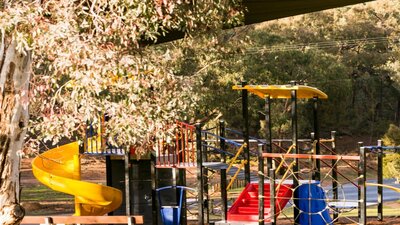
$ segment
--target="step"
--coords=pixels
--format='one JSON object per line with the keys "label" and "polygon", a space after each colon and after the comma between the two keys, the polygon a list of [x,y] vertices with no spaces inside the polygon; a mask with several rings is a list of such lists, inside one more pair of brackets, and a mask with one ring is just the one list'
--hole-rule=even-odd
{"label": "step", "polygon": [[[250,198],[254,198],[258,199],[258,195],[259,195],[258,191],[250,191],[248,192],[247,193],[248,197]],[[264,192],[264,196],[268,197],[269,199],[270,194],[269,190],[265,190]],[[277,193],[275,193],[279,196],[282,196],[280,195],[286,192],[286,190],[285,190],[281,190]]]}
{"label": "step", "polygon": [[[249,206],[253,206],[258,207],[258,203],[259,203],[258,199],[250,199],[248,200],[247,201],[246,199],[245,204]],[[270,201],[266,199],[264,199],[264,203],[265,207],[270,206]]]}
{"label": "step", "polygon": [[[258,207],[258,201],[259,203],[258,199],[244,199],[243,201],[243,205],[244,204],[251,206],[250,205],[252,206],[257,205]],[[270,200],[269,198],[265,198],[264,200],[264,204],[265,206],[269,206],[270,204]],[[277,202],[278,201],[275,201],[275,205]]]}
{"label": "step", "polygon": [[[283,187],[279,188],[279,192],[281,193],[282,192],[286,192],[287,188],[288,187],[281,186]],[[264,192],[269,192],[270,191],[270,187],[269,186],[265,186],[264,188]],[[254,192],[258,192],[258,187],[253,191]]]}
{"label": "step", "polygon": [[[259,222],[249,221],[217,221],[213,223],[216,225],[259,225]],[[265,224],[263,225],[270,225],[271,223],[269,219],[263,223]]]}
{"label": "step", "polygon": [[[258,183],[249,183],[239,196],[237,200],[233,204],[228,213],[228,218],[229,222],[234,221],[258,221],[258,203],[259,205]],[[292,190],[288,187],[285,185],[281,185],[279,190],[276,194],[278,197],[275,202],[275,206],[277,207],[277,214],[279,214],[280,209],[282,209],[290,199]],[[271,203],[269,198],[270,194],[269,189],[270,189],[270,185],[266,183],[264,185],[264,212],[267,219],[269,216]]]}
{"label": "step", "polygon": [[[243,214],[258,215],[258,207],[240,206],[242,207],[238,207],[238,214]],[[264,214],[269,214],[270,212],[270,208],[268,207],[264,207]]]}
{"label": "step", "polygon": [[[230,225],[236,224],[245,225],[256,224],[256,225],[260,224],[257,222],[255,224],[255,221],[258,221],[258,214],[256,215],[249,215],[243,214],[245,215],[239,214],[231,214],[228,221],[225,222]],[[270,224],[270,215],[268,214],[269,215],[264,215],[265,220],[265,224]]]}

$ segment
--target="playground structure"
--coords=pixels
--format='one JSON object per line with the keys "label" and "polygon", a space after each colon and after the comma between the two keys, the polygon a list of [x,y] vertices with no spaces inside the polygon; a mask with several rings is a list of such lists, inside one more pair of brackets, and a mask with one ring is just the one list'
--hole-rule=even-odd
{"label": "playground structure", "polygon": [[50,217],[32,216],[26,216],[21,224],[30,224],[34,223],[43,224],[63,224],[67,223],[86,224],[143,224],[143,220],[142,216],[123,216],[105,217],[103,215],[113,211],[120,207],[122,200],[122,194],[120,190],[108,186],[81,181],[81,166],[80,161],[81,155],[79,151],[79,142],[73,142],[49,150],[36,157],[32,162],[32,171],[35,177],[41,182],[52,189],[61,192],[75,196],[75,212],[74,217],[66,216],[54,216]]}
{"label": "playground structure", "polygon": [[[96,135],[91,131],[84,140],[83,149],[76,142],[50,150],[37,157],[32,163],[35,176],[43,183],[55,190],[76,196],[76,215],[103,215],[112,211],[114,215],[144,215],[144,222],[148,224],[185,224],[187,217],[185,209],[187,205],[185,192],[175,188],[185,186],[185,173],[188,168],[197,168],[197,203],[198,224],[206,224],[210,222],[210,205],[219,204],[221,220],[215,224],[232,224],[267,223],[276,224],[279,214],[286,216],[288,209],[293,208],[293,224],[329,224],[335,222],[346,210],[357,208],[359,212],[359,224],[366,224],[366,185],[378,186],[378,219],[382,220],[382,187],[397,188],[382,184],[382,158],[383,150],[396,148],[381,146],[360,146],[360,156],[342,156],[335,153],[335,133],[328,139],[319,138],[318,112],[318,99],[327,99],[326,94],[315,88],[302,85],[249,85],[243,84],[232,88],[242,92],[243,120],[243,131],[237,131],[226,127],[223,120],[217,128],[202,130],[202,124],[192,125],[180,122],[176,122],[176,132],[174,141],[159,140],[157,151],[153,155],[141,160],[135,160],[128,147],[115,147],[106,145],[99,130]],[[271,99],[291,99],[292,139],[272,139],[271,124]],[[105,156],[107,167],[107,186],[87,183],[79,180],[79,154]],[[248,105],[248,93],[252,93],[265,100],[266,139],[259,139],[249,136]],[[299,139],[297,133],[297,102],[299,98],[312,99],[314,123],[314,129],[310,139]],[[366,182],[366,150],[378,151],[378,184]],[[357,187],[358,199],[350,201],[339,197],[340,179]],[[228,210],[228,190],[234,187],[246,186]],[[167,194],[167,199],[173,207],[162,207],[163,196],[155,197],[166,186],[175,190]],[[350,178],[338,169],[342,164],[355,170],[355,176]],[[220,201],[211,200],[210,187],[216,187]],[[251,173],[250,165],[252,160],[259,168]],[[309,190],[308,196],[299,196],[305,190]],[[350,216],[349,221],[355,222]],[[219,175],[219,183],[217,178],[215,174]],[[307,147],[301,149],[302,144]],[[267,163],[264,167],[264,158]]]}
{"label": "playground structure", "polygon": [[[122,194],[120,190],[110,187],[82,181],[80,179],[79,145],[76,141],[47,151],[34,159],[32,163],[32,171],[37,179],[44,184],[54,190],[75,196],[75,215],[79,216],[96,215],[100,216],[113,211],[119,207],[122,201]],[[89,191],[81,191],[83,190],[91,190]]]}

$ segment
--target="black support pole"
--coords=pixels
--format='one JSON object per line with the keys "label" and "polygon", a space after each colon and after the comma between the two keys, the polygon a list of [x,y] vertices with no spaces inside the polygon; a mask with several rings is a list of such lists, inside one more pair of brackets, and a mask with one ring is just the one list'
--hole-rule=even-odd
{"label": "black support pole", "polygon": [[[276,221],[277,217],[276,216],[276,207],[275,201],[276,203],[275,195],[276,197],[275,182],[275,178],[276,180],[275,173],[275,169],[271,169],[273,168],[269,169],[270,183],[270,213],[271,225],[275,225],[277,224]],[[296,208],[295,206],[294,208]]]}
{"label": "black support pole", "polygon": [[[337,160],[335,159],[331,161],[332,165],[332,183],[333,201],[336,202],[337,202],[338,198],[338,185],[337,166]],[[336,131],[331,131],[331,140],[332,138],[331,146],[332,150],[336,155]],[[333,215],[333,219],[334,221],[338,218],[338,214],[339,215],[337,210],[334,210]]]}
{"label": "black support pole", "polygon": [[198,225],[203,225],[204,223],[204,205],[203,186],[204,188],[203,178],[202,161],[203,163],[202,156],[202,140],[201,129],[201,125],[200,123],[196,123],[196,136],[197,164],[197,168],[198,194],[198,203],[199,201],[198,208]]}
{"label": "black support pole", "polygon": [[[268,153],[272,153],[272,133],[271,114],[271,100],[270,96],[267,96],[265,99],[265,113],[266,131],[266,138],[265,136],[266,142],[266,152]],[[268,169],[272,168],[272,158],[268,157],[267,160],[267,172],[268,170]]]}
{"label": "black support pole", "polygon": [[130,162],[130,154],[129,149],[127,146],[125,149],[124,165],[125,173],[125,197],[126,211],[126,215],[130,216],[131,214],[131,207],[130,188],[130,172],[129,168]]}
{"label": "black support pole", "polygon": [[[377,167],[378,165],[377,172],[377,181],[378,185],[384,184],[383,183],[383,157],[382,140],[378,140],[378,162]],[[377,216],[378,221],[382,221],[383,219],[383,190],[382,186],[378,186],[377,188],[378,200],[377,198],[378,203],[377,208],[378,213]]]}
{"label": "black support pole", "polygon": [[[221,162],[226,163],[226,153],[225,155],[226,150],[225,139],[221,138],[220,141],[220,148],[222,151],[220,157],[221,155]],[[221,137],[225,137],[225,122],[224,120],[220,120],[219,123],[219,132]]]}
{"label": "black support pole", "polygon": [[[361,188],[360,183],[362,183],[362,176],[361,178],[362,174],[362,171],[360,170],[361,166],[360,163],[361,165],[361,160],[360,160],[358,168],[358,217],[361,218]],[[360,158],[361,158],[361,148],[363,144],[363,142],[358,142],[358,146]]]}
{"label": "black support pole", "polygon": [[[294,148],[295,150],[294,154],[299,154],[298,147],[298,136],[297,115],[297,91],[292,89],[291,94],[291,107],[292,127],[292,143],[295,147]],[[299,186],[298,175],[299,168],[298,165],[298,158],[295,158],[295,163],[293,167],[293,188],[295,189]],[[294,212],[294,216],[296,225],[297,224],[299,224],[299,209],[295,206],[293,210]],[[295,205],[298,200],[298,194],[294,194],[294,199]]]}
{"label": "black support pole", "polygon": [[221,198],[222,202],[221,209],[222,213],[221,216],[223,221],[226,221],[227,219],[227,181],[226,168],[222,168],[220,172],[221,172]]}
{"label": "black support pole", "polygon": [[259,198],[258,205],[259,225],[264,225],[264,213],[265,215],[264,208],[264,198],[265,200],[264,191],[264,173],[265,175],[264,166],[264,159],[262,155],[263,153],[263,144],[259,144],[258,147],[258,179],[259,177],[258,186],[259,186],[258,191],[258,200]]}
{"label": "black support pole", "polygon": [[[314,130],[314,141],[316,142],[315,145],[315,153],[316,155],[320,155],[320,138],[319,129],[318,110],[318,97],[314,97],[313,100],[313,112]],[[318,181],[321,180],[320,169],[320,161],[319,159],[315,159],[315,166],[316,166],[315,170],[316,170],[313,175],[313,179]]]}
{"label": "black support pole", "polygon": [[[209,199],[208,180],[208,169],[204,167],[202,167],[203,173],[202,171],[203,187],[203,193],[205,197],[203,209],[205,212],[205,221],[207,225],[209,222],[209,211],[210,213],[209,206]],[[205,144],[203,147],[202,154],[202,162],[208,162],[208,158],[207,151],[208,153],[208,148]],[[208,141],[208,137],[206,133],[204,135],[204,139]]]}
{"label": "black support pole", "polygon": [[[246,143],[246,145],[244,149],[244,159],[248,161],[245,165],[245,178],[246,184],[250,183],[250,161],[249,142],[249,123],[248,104],[248,93],[247,89],[243,89],[242,92],[242,103],[243,125],[243,129],[244,143]],[[246,80],[242,82],[242,87],[245,87],[247,84]]]}
{"label": "black support pole", "polygon": [[110,156],[106,156],[106,182],[107,186],[112,186],[112,169],[111,158]]}
{"label": "black support pole", "polygon": [[[151,198],[152,206],[152,212],[153,220],[152,224],[155,225],[159,224],[158,223],[159,217],[159,213],[158,209],[159,209],[157,198],[156,190],[158,185],[157,182],[157,170],[155,166],[156,166],[156,159],[152,157],[151,170],[151,174],[152,180],[151,178],[152,194],[152,200]],[[187,217],[184,216],[183,220],[185,221],[185,218]],[[184,210],[185,212],[187,211],[185,210]],[[186,210],[186,205],[185,208]],[[185,215],[185,213],[183,214]]]}
{"label": "black support pole", "polygon": [[[106,156],[105,159],[106,157],[106,185],[111,187],[113,186],[112,183],[112,167],[111,160],[110,156]],[[109,212],[111,213],[108,213],[109,216],[113,215],[113,212]]]}
{"label": "black support pole", "polygon": [[[366,225],[366,184],[365,186],[366,178],[366,166],[365,162],[366,156],[365,149],[364,147],[360,147],[360,153],[359,172],[358,186],[359,204],[359,224],[362,225]],[[362,142],[358,144],[362,145]]]}

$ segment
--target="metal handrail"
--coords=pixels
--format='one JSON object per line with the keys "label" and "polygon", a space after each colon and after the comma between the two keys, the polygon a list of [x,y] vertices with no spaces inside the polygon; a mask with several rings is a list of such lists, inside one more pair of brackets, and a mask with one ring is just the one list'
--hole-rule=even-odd
{"label": "metal handrail", "polygon": [[[279,171],[283,165],[284,161],[283,159],[278,166],[275,172],[276,175],[277,173],[278,175]],[[293,143],[289,148],[285,154],[289,154],[292,150],[292,149],[296,147],[295,143],[294,145]],[[284,155],[283,158],[284,160]]]}
{"label": "metal handrail", "polygon": [[240,154],[247,145],[245,142],[239,149],[236,154],[231,161],[226,171],[228,173],[231,168],[232,167],[234,163],[237,159]]}
{"label": "metal handrail", "polygon": [[227,190],[229,190],[233,183],[236,179],[239,173],[247,162],[247,160],[243,160],[241,164],[236,172],[230,181],[226,189]]}
{"label": "metal handrail", "polygon": [[288,167],[281,180],[278,184],[275,190],[276,190],[276,192],[277,194],[281,185],[285,180],[289,171],[291,171],[291,169],[296,163],[296,161],[292,161],[290,165]]}

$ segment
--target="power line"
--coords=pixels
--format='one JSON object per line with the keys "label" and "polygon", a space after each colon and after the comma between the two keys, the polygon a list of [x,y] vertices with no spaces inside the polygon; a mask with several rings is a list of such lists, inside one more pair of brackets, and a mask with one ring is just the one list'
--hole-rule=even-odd
{"label": "power line", "polygon": [[363,45],[378,44],[383,43],[387,43],[398,37],[398,36],[393,37],[383,36],[381,37],[376,37],[356,39],[338,40],[326,41],[310,43],[289,44],[277,45],[267,46],[253,47],[245,49],[244,54],[249,54],[273,52],[279,52],[299,50],[316,49],[325,49],[339,47],[339,48],[350,47],[355,47]]}

